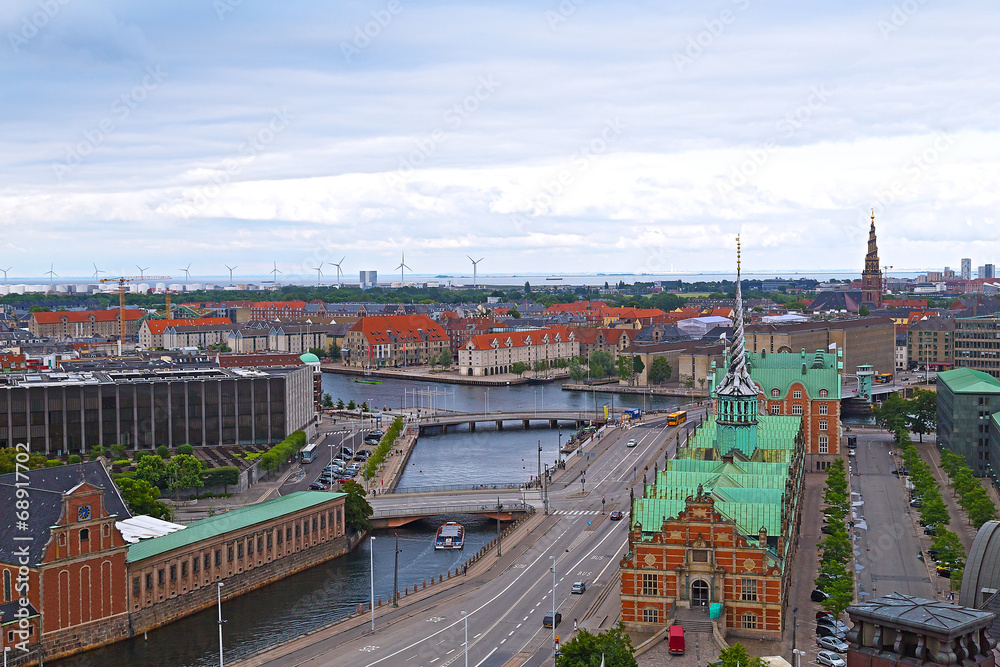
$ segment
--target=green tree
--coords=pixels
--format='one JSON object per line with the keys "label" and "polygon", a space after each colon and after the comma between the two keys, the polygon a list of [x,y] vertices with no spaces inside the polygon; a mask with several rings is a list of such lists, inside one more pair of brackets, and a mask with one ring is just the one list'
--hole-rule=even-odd
{"label": "green tree", "polygon": [[338,398],[337,400],[336,407],[338,410],[342,410],[345,408],[345,404],[342,398]]}
{"label": "green tree", "polygon": [[449,348],[443,348],[438,358],[438,363],[443,366],[450,366],[453,362],[453,356]]}
{"label": "green tree", "polygon": [[821,606],[836,617],[838,617],[843,614],[847,607],[853,604],[854,590],[853,579],[850,573],[845,570],[842,577],[833,580],[823,589],[826,594],[830,596],[821,603]]}
{"label": "green tree", "polygon": [[739,642],[735,642],[726,649],[720,652],[719,661],[723,667],[765,667],[766,663],[761,658],[749,655],[745,647]]}
{"label": "green tree", "polygon": [[923,498],[920,510],[921,517],[925,523],[940,527],[947,526],[950,522],[950,516],[946,506],[939,493],[935,492]]}
{"label": "green tree", "polygon": [[588,361],[591,377],[602,378],[607,377],[616,371],[616,364],[614,359],[610,353],[602,350],[598,350],[591,353]]}
{"label": "green tree", "polygon": [[89,452],[89,457],[92,461],[106,454],[106,450],[103,446],[98,444],[92,447]]}
{"label": "green tree", "polygon": [[153,485],[162,488],[167,484],[167,464],[161,456],[152,454],[145,454],[140,458],[136,468],[136,479],[144,480]]}
{"label": "green tree", "polygon": [[515,362],[511,364],[510,371],[516,375],[520,376],[528,370],[529,370],[528,364],[523,362]]}
{"label": "green tree", "polygon": [[981,494],[975,494],[974,499],[966,509],[968,517],[973,526],[978,530],[986,522],[997,518],[997,511],[995,506],[987,494],[980,488]]}
{"label": "green tree", "polygon": [[908,402],[897,393],[893,393],[884,401],[881,406],[875,409],[875,417],[877,425],[886,430],[891,432],[896,433],[906,425],[908,419],[909,407]]}
{"label": "green tree", "polygon": [[163,503],[159,501],[160,491],[156,486],[143,479],[137,479],[121,477],[114,480],[121,492],[121,496],[133,514],[138,515],[147,515],[155,518],[170,519],[170,509]]}
{"label": "green tree", "polygon": [[350,530],[357,532],[367,531],[371,529],[370,518],[373,514],[373,510],[365,497],[364,489],[357,482],[351,481],[342,482],[342,490],[347,494],[345,500],[345,523]]}
{"label": "green tree", "polygon": [[193,456],[186,454],[177,454],[167,463],[168,478],[172,489],[176,491],[182,489],[190,489],[204,486],[201,476],[203,469],[203,464]]}
{"label": "green tree", "polygon": [[632,370],[635,375],[640,375],[643,371],[645,369],[645,365],[641,357],[637,355],[632,355]]}
{"label": "green tree", "polygon": [[268,450],[261,455],[260,460],[260,467],[268,473],[270,473],[276,470],[280,467],[281,461],[276,452],[272,450]]}
{"label": "green tree", "polygon": [[637,662],[634,657],[634,650],[629,636],[620,622],[618,625],[605,632],[595,635],[584,629],[580,629],[572,639],[561,646],[562,655],[557,658],[556,667],[598,667],[602,662],[607,667],[637,667]]}
{"label": "green tree", "polygon": [[647,376],[650,384],[658,385],[670,379],[672,375],[672,369],[666,357],[657,357],[652,360]]}
{"label": "green tree", "polygon": [[908,403],[909,411],[907,418],[907,425],[909,430],[918,434],[920,443],[924,434],[934,430],[937,418],[937,397],[936,392],[916,389]]}
{"label": "green tree", "polygon": [[228,486],[239,484],[239,468],[230,466],[225,467],[211,468],[202,473],[201,478],[205,486],[215,486],[222,485],[224,488],[224,492],[228,492]]}
{"label": "green tree", "polygon": [[82,457],[77,454],[73,454],[68,457],[68,464],[77,464],[82,463]]}
{"label": "green tree", "polygon": [[193,455],[194,449],[192,445],[188,444],[183,444],[177,447],[177,453],[183,455]]}
{"label": "green tree", "polygon": [[531,287],[529,281],[526,281],[524,285],[524,293],[526,296],[531,294]]}
{"label": "green tree", "polygon": [[328,393],[324,393],[322,399],[322,407],[329,409],[334,407],[334,402],[333,404],[332,396]]}
{"label": "green tree", "polygon": [[112,453],[115,459],[119,459],[126,458],[127,447],[124,444],[118,443],[111,445],[109,449]]}
{"label": "green tree", "polygon": [[625,381],[630,381],[633,375],[633,363],[630,356],[620,355],[617,362],[617,370],[620,380]]}
{"label": "green tree", "polygon": [[532,364],[532,369],[536,374],[544,371],[548,368],[548,364],[546,360],[537,360]]}
{"label": "green tree", "polygon": [[348,402],[347,407],[348,410],[353,410],[357,409],[357,405],[353,399],[352,399]]}
{"label": "green tree", "polygon": [[341,347],[334,341],[332,341],[328,344],[326,356],[332,360],[337,361],[341,359]]}
{"label": "green tree", "polygon": [[169,457],[169,449],[164,445],[159,445],[156,449],[156,454],[160,456],[161,458],[165,459]]}
{"label": "green tree", "polygon": [[578,359],[574,358],[569,362],[569,378],[574,382],[579,382],[583,379],[585,372]]}
{"label": "green tree", "polygon": [[951,563],[964,561],[965,555],[964,548],[958,536],[952,531],[946,529],[942,529],[937,531],[931,546],[937,553],[938,561]]}
{"label": "green tree", "polygon": [[865,317],[870,315],[870,309],[865,305],[861,305],[859,308],[858,315],[861,317]]}
{"label": "green tree", "polygon": [[508,317],[520,319],[521,315],[519,311],[515,305],[510,308],[508,312]]}

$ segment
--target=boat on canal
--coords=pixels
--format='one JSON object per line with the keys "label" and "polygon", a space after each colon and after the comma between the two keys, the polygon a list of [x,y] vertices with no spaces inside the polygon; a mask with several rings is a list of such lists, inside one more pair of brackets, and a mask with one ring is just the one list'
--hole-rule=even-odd
{"label": "boat on canal", "polygon": [[359,378],[355,378],[353,382],[375,385],[382,384],[381,380],[366,379]]}
{"label": "boat on canal", "polygon": [[455,549],[462,549],[464,545],[464,526],[456,522],[447,522],[439,527],[436,534],[434,546],[436,550]]}

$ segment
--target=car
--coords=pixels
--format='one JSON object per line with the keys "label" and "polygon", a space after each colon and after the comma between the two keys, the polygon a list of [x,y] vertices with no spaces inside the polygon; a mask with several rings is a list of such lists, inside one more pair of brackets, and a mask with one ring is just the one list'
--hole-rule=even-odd
{"label": "car", "polygon": [[349,447],[345,446],[341,448],[341,452],[340,453],[347,456],[353,456],[354,452],[354,450]]}
{"label": "car", "polygon": [[848,451],[848,456],[851,457],[856,457],[856,451],[854,448],[850,448]]}
{"label": "car", "polygon": [[818,588],[813,590],[810,596],[811,601],[819,603],[825,601],[829,596],[825,592]]}
{"label": "car", "polygon": [[846,634],[849,629],[846,624],[833,617],[825,617],[817,620],[817,628],[822,626],[829,627],[837,632]]}
{"label": "car", "polygon": [[819,651],[817,654],[817,661],[820,665],[824,665],[828,667],[846,667],[846,663],[838,654],[831,651]]}
{"label": "car", "polygon": [[832,530],[830,526],[826,524],[825,524],[821,526],[821,532],[828,535],[832,534]]}
{"label": "car", "polygon": [[938,555],[938,551],[937,550],[933,548],[929,548],[927,551],[928,555],[932,557],[931,558],[936,560],[936,559]]}
{"label": "car", "polygon": [[917,555],[918,560],[924,561],[924,557],[922,552],[918,552]]}
{"label": "car", "polygon": [[924,533],[929,536],[935,536],[936,534],[936,526],[932,524],[927,526],[924,529]]}
{"label": "car", "polygon": [[623,512],[616,510],[611,512],[610,517],[609,517],[611,521],[620,521],[623,517]]}
{"label": "car", "polygon": [[336,481],[341,484],[354,481],[352,477],[344,476],[339,478]]}
{"label": "car", "polygon": [[365,456],[360,452],[354,456],[353,459],[354,462],[364,462],[367,460]]}
{"label": "car", "polygon": [[315,490],[324,491],[328,490],[329,486],[325,483],[320,481],[317,481],[310,484],[309,487],[310,490]]}
{"label": "car", "polygon": [[914,499],[910,501],[910,506],[914,508],[921,508],[922,506],[922,501],[919,497]]}
{"label": "car", "polygon": [[829,626],[821,625],[816,627],[816,637],[834,637],[842,640],[846,638],[846,632],[839,631]]}
{"label": "car", "polygon": [[552,628],[557,627],[561,621],[561,613],[557,611],[553,614],[554,613],[550,611],[545,614],[543,618],[543,627],[548,628]]}
{"label": "car", "polygon": [[571,589],[571,594],[583,594],[586,590],[586,582],[573,582]]}
{"label": "car", "polygon": [[936,569],[938,576],[943,577],[950,577],[952,573],[952,568],[944,565],[937,565]]}
{"label": "car", "polygon": [[817,640],[817,644],[820,648],[825,649],[839,653],[846,653],[849,647],[849,646],[845,641],[832,637],[819,637]]}
{"label": "car", "polygon": [[817,610],[815,617],[817,620],[823,618],[833,618],[833,614],[831,612],[823,610]]}
{"label": "car", "polygon": [[626,447],[632,448],[637,446],[637,440],[635,439],[629,439],[626,444]]}

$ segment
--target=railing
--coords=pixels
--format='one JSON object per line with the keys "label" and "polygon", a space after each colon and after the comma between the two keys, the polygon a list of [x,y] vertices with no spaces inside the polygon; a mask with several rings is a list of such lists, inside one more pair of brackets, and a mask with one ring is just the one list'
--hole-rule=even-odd
{"label": "railing", "polygon": [[397,488],[393,493],[395,494],[408,493],[431,493],[445,491],[484,490],[518,489],[526,487],[526,483],[518,482],[502,482],[500,483],[472,484],[456,485],[447,485]]}
{"label": "railing", "polygon": [[[449,506],[412,507],[407,508],[375,510],[371,518],[413,517],[426,515],[430,516],[446,514],[468,514],[493,513],[497,512],[497,503],[480,503],[478,504],[468,504]],[[517,501],[503,502],[501,511],[514,512],[529,512],[532,508],[528,504]]]}

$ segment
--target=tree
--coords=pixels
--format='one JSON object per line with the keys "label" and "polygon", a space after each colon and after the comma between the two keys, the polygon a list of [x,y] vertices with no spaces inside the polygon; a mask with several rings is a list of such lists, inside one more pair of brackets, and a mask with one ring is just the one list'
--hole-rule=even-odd
{"label": "tree", "polygon": [[745,647],[741,643],[737,642],[720,652],[719,659],[723,667],[765,667],[766,663],[761,658],[750,656]]}
{"label": "tree", "polygon": [[865,317],[870,315],[870,309],[865,305],[861,305],[859,308],[858,315],[861,317]]}
{"label": "tree", "polygon": [[68,464],[77,464],[82,463],[82,457],[77,454],[73,454],[68,457]]}
{"label": "tree", "polygon": [[152,454],[145,454],[140,459],[136,467],[136,479],[144,480],[153,485],[161,488],[166,484],[167,476],[167,464],[161,456]]}
{"label": "tree", "polygon": [[672,369],[666,357],[657,357],[652,360],[647,376],[649,383],[658,385],[670,379],[672,375]]}
{"label": "tree", "polygon": [[126,458],[127,449],[125,445],[120,443],[116,443],[111,445],[109,449],[112,453],[115,459],[121,459]]}
{"label": "tree", "polygon": [[202,473],[201,478],[205,486],[216,486],[221,485],[224,487],[224,491],[228,493],[228,486],[239,484],[239,468],[230,466],[225,467],[211,468]]}
{"label": "tree", "polygon": [[365,492],[361,485],[353,481],[342,482],[342,489],[347,495],[345,499],[345,522],[348,528],[356,532],[368,531],[372,528],[369,519],[374,512],[365,498]]}
{"label": "tree", "polygon": [[177,454],[167,463],[168,476],[171,488],[176,491],[180,489],[189,489],[204,486],[201,476],[203,469],[203,464],[193,456],[186,454]]}
{"label": "tree", "polygon": [[524,362],[514,362],[510,368],[511,372],[519,376],[523,375],[529,368],[528,364]]}
{"label": "tree", "polygon": [[952,531],[945,529],[939,529],[933,539],[931,547],[937,552],[938,561],[952,563],[964,560],[965,556],[964,548],[958,536]]}
{"label": "tree", "polygon": [[937,419],[937,397],[936,392],[917,389],[908,403],[909,407],[907,422],[908,429],[918,434],[921,444],[923,434],[933,430]]}
{"label": "tree", "polygon": [[327,352],[326,356],[335,361],[339,360],[341,357],[341,348],[335,341],[331,341],[328,345]]}
{"label": "tree", "polygon": [[345,404],[342,398],[338,398],[337,400],[336,407],[338,410],[342,410],[345,408]]}
{"label": "tree", "polygon": [[622,381],[630,381],[633,375],[633,363],[630,356],[620,355],[617,362],[617,370],[619,377]]}
{"label": "tree", "polygon": [[640,356],[636,355],[632,355],[632,370],[635,375],[640,375],[643,371],[645,369],[645,365]]}
{"label": "tree", "polygon": [[161,445],[156,448],[156,454],[165,459],[169,457],[169,450],[165,445]]}
{"label": "tree", "polygon": [[192,445],[188,444],[183,444],[177,447],[177,453],[181,455],[193,455],[194,450]]}
{"label": "tree", "polygon": [[529,281],[526,281],[524,285],[524,293],[526,296],[531,294],[531,287]]}
{"label": "tree", "polygon": [[974,499],[966,509],[968,517],[973,526],[978,530],[986,522],[997,518],[997,510],[990,498],[984,491],[980,494],[975,494]]}
{"label": "tree", "polygon": [[90,460],[96,460],[100,457],[105,455],[106,451],[104,447],[98,444],[91,448],[89,454]]}
{"label": "tree", "polygon": [[935,492],[923,498],[920,510],[921,517],[926,524],[940,527],[947,526],[950,522],[950,516],[946,506],[939,493],[935,490]]}
{"label": "tree", "polygon": [[609,376],[615,372],[616,366],[615,362],[611,354],[602,350],[591,352],[588,363],[592,377],[603,378]]}
{"label": "tree", "polygon": [[618,625],[605,632],[595,635],[581,628],[571,640],[562,645],[562,655],[557,658],[556,667],[596,667],[602,663],[608,667],[637,667],[631,639],[620,622]]}
{"label": "tree", "polygon": [[578,359],[574,358],[569,362],[569,377],[574,382],[579,382],[583,379],[585,372]]}
{"label": "tree", "polygon": [[453,356],[449,348],[443,348],[440,353],[438,359],[438,363],[443,366],[450,366],[453,362]]}
{"label": "tree", "polygon": [[325,357],[325,352],[322,348],[314,347],[308,348],[308,352],[314,355],[319,358]]}
{"label": "tree", "polygon": [[348,402],[347,407],[348,410],[353,410],[357,409],[357,405],[353,399],[352,399]]}
{"label": "tree", "polygon": [[262,469],[269,473],[276,470],[280,467],[281,460],[274,451],[268,450],[261,455],[260,459],[261,463],[260,464]]}
{"label": "tree", "polygon": [[510,308],[508,312],[508,316],[512,318],[520,318],[521,316],[518,309],[517,309],[516,305]]}
{"label": "tree", "polygon": [[854,593],[853,579],[850,573],[845,570],[843,576],[831,581],[823,590],[829,597],[822,602],[821,606],[836,617],[838,617],[843,614],[844,610],[853,603]]}
{"label": "tree", "polygon": [[532,369],[536,374],[542,372],[546,370],[548,366],[547,360],[537,360],[532,364]]}
{"label": "tree", "polygon": [[[902,398],[899,394],[893,393],[875,410],[875,416],[877,425],[886,430],[897,434],[907,423],[909,408],[908,401]],[[899,436],[896,441],[899,442]]]}
{"label": "tree", "polygon": [[328,393],[324,393],[322,400],[322,406],[327,409],[335,407],[333,402],[332,396]]}
{"label": "tree", "polygon": [[114,480],[120,490],[122,498],[134,515],[145,515],[166,520],[170,518],[170,509],[163,503],[158,501],[161,491],[154,485],[143,479],[135,479],[122,477]]}

